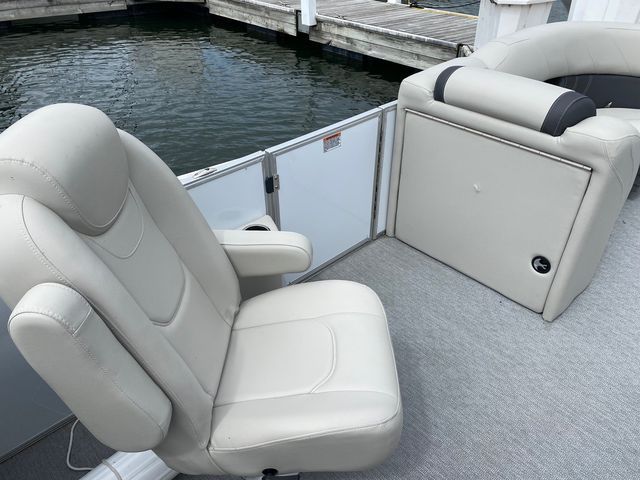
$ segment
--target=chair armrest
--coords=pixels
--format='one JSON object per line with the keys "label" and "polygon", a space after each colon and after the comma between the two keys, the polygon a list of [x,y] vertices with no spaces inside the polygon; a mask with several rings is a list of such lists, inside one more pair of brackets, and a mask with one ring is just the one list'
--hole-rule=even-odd
{"label": "chair armrest", "polygon": [[305,271],[311,265],[312,257],[312,245],[308,238],[295,232],[269,231],[221,230],[214,230],[215,235],[228,256],[239,277],[250,277],[280,274]]}
{"label": "chair armrest", "polygon": [[442,71],[437,78],[433,93],[434,100],[512,123],[553,136],[561,136],[566,129],[579,123],[587,118],[596,116],[596,106],[592,99],[574,91],[554,85],[528,78],[488,69],[462,66],[451,66]]}
{"label": "chair armrest", "polygon": [[87,301],[73,289],[59,284],[45,283],[31,288],[22,298],[11,314],[8,326],[10,336],[25,359],[62,399],[98,440],[112,448],[124,451],[141,451],[155,448],[166,436],[172,415],[172,406],[169,399],[116,338]]}

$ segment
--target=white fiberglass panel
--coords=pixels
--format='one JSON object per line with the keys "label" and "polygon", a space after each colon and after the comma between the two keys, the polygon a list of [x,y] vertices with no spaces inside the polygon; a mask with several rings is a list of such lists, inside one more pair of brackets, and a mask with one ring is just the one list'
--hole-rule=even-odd
{"label": "white fiberglass panel", "polygon": [[378,190],[376,226],[376,236],[386,230],[388,199],[389,201],[390,179],[391,167],[393,152],[396,116],[397,102],[380,107],[384,110],[383,117],[383,126],[379,176],[378,181]]}
{"label": "white fiberglass panel", "polygon": [[[312,134],[267,151],[274,155],[280,183],[279,198],[280,229],[298,232],[307,236],[313,244],[313,262],[308,272],[315,269],[369,238],[371,233],[373,195],[378,143],[378,136],[381,111],[377,110],[359,116],[349,121]],[[307,272],[284,276],[287,282],[292,282]]]}
{"label": "white fiberglass panel", "polygon": [[264,154],[257,154],[247,157],[243,163],[236,160],[215,167],[219,170],[201,183],[196,183],[192,186],[187,185],[190,194],[212,228],[221,229],[235,229],[267,214],[266,209],[262,161]]}

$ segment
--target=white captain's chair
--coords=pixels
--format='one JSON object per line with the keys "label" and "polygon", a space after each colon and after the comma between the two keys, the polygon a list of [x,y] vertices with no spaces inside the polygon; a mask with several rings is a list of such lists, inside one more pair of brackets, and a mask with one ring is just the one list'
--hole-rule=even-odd
{"label": "white captain's chair", "polygon": [[[364,285],[342,281],[313,282],[279,289],[242,302],[235,268],[186,191],[162,160],[133,136],[118,130],[99,109],[73,104],[58,104],[35,111],[0,134],[0,296],[14,309],[8,325],[11,336],[25,358],[101,442],[120,451],[152,450],[176,471],[192,474],[227,474],[256,476],[269,469],[282,473],[367,469],[383,461],[396,447],[402,427],[402,411],[393,352],[383,308],[376,294]],[[267,248],[263,258],[253,248],[249,254],[260,260],[259,272],[276,273],[279,267],[268,263],[280,257]],[[246,265],[236,250],[236,263]]]}

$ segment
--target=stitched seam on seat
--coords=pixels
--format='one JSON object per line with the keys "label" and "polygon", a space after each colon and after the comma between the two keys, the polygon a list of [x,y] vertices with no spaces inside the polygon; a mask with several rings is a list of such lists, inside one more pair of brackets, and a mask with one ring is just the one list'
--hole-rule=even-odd
{"label": "stitched seam on seat", "polygon": [[590,138],[597,140],[602,153],[607,160],[609,166],[617,180],[621,188],[621,191],[624,192],[624,184],[620,175],[619,174],[612,161],[609,152],[608,147],[610,143],[615,142],[629,138],[639,138],[640,136],[637,134],[631,134],[623,136],[613,140],[603,140],[599,138],[585,133],[572,131],[572,134],[585,137]]}
{"label": "stitched seam on seat", "polygon": [[231,405],[236,405],[254,402],[261,402],[271,400],[278,400],[286,398],[290,398],[314,395],[334,393],[369,393],[385,395],[393,397],[390,393],[373,390],[327,390],[327,391],[307,393],[298,393],[252,399],[238,401],[215,405],[214,409]]}
{"label": "stitched seam on seat", "polygon": [[13,311],[10,319],[22,313],[35,313],[43,315],[48,315],[62,323],[68,326],[68,332],[74,335],[84,324],[93,310],[91,306],[84,297],[72,288],[59,284],[49,282],[38,285],[47,288],[55,287],[62,290],[66,293],[69,293],[78,298],[86,309],[87,311],[82,321],[75,327],[73,327],[67,323],[63,316],[52,311],[38,306],[26,304],[27,305],[18,305],[19,309]]}
{"label": "stitched seam on seat", "polygon": [[[73,288],[64,285],[48,282],[47,283],[39,284],[39,286],[46,286],[46,288],[54,287],[62,290],[66,293],[70,293],[79,299],[87,311],[84,318],[73,330],[73,334],[77,333],[82,327],[91,314],[93,309],[87,300]],[[15,314],[25,312],[28,308],[32,311],[36,309],[43,310],[39,307],[35,306],[32,307],[28,306],[21,307]],[[52,316],[56,313],[47,310],[46,313]],[[63,321],[62,315],[58,317],[60,318],[52,317],[62,321]],[[33,311],[33,313],[42,313]]]}
{"label": "stitched seam on seat", "polygon": [[60,323],[64,327],[67,332],[73,336],[75,336],[78,331],[88,318],[92,310],[89,308],[83,319],[78,326],[74,327],[60,314],[54,312],[48,309],[28,304],[20,308],[20,310],[11,316],[10,320],[22,314],[37,314],[51,317]]}
{"label": "stitched seam on seat", "polygon": [[180,258],[178,257],[182,272],[183,276],[183,283],[180,295],[178,301],[171,314],[168,321],[165,322],[155,321],[150,318],[151,323],[157,326],[162,327],[166,327],[172,325],[178,313],[185,302],[186,298],[187,283],[188,281],[187,276],[185,271],[186,267]]}
{"label": "stitched seam on seat", "polygon": [[[621,187],[622,191],[624,191],[624,185],[622,180],[611,160],[608,150],[608,145],[613,142],[618,142],[630,138],[640,138],[640,134],[630,134],[610,140],[604,140],[595,136],[581,132],[572,131],[571,133],[575,135],[582,136],[594,139],[598,141],[603,152],[611,169],[616,177]],[[606,147],[601,144],[605,143]]]}
{"label": "stitched seam on seat", "polygon": [[[143,408],[132,398],[125,392],[113,376],[109,375],[109,371],[102,366],[96,356],[91,350],[88,345],[75,335],[73,331],[69,329],[69,323],[65,319],[61,324],[56,317],[50,317],[57,321],[62,326],[64,330],[70,333],[73,342],[92,360],[94,364],[102,374],[106,381],[107,380],[120,392],[122,396],[129,400],[132,404],[150,420],[152,424],[160,430],[160,434],[161,439],[164,438],[164,432],[157,421]],[[22,312],[16,316],[32,312]],[[63,318],[60,314],[58,318]]]}
{"label": "stitched seam on seat", "polygon": [[219,466],[216,462],[211,456],[210,443],[205,447],[205,449],[206,457],[214,467],[215,467],[221,472],[224,474],[228,474],[228,472]]}
{"label": "stitched seam on seat", "polygon": [[40,262],[44,266],[53,274],[55,278],[66,285],[70,286],[71,282],[57,269],[38,247],[30,233],[26,224],[24,209],[25,196],[23,196],[21,201],[20,210],[20,215],[21,223],[19,226],[24,238],[32,252]]}
{"label": "stitched seam on seat", "polygon": [[[585,137],[590,138],[602,143],[606,143],[617,142],[631,138],[640,138],[640,132],[636,133],[632,133],[626,134],[622,136],[611,139],[604,139],[600,137],[583,132],[577,131],[573,129],[578,125],[566,129],[572,134]],[[615,118],[621,121],[627,121],[624,119],[610,115],[604,115],[604,114],[600,117]],[[597,116],[590,118],[598,118]]]}
{"label": "stitched seam on seat", "polygon": [[311,258],[309,251],[301,247],[289,244],[260,243],[249,244],[229,243],[219,243],[223,247],[241,247],[239,248],[248,247],[285,247],[281,249],[286,252],[286,251],[295,249],[303,253],[304,256],[309,262]]}
{"label": "stitched seam on seat", "polygon": [[[492,40],[494,42],[503,45],[509,49],[512,45],[515,45],[523,42],[527,42],[531,39],[528,37],[511,43],[507,43],[503,41]],[[491,69],[498,71],[502,64],[506,62],[506,61],[512,57],[508,54],[511,52],[507,52],[499,62],[492,67],[487,67]]]}
{"label": "stitched seam on seat", "polygon": [[109,375],[109,371],[102,366],[96,356],[91,350],[88,345],[77,336],[73,336],[74,341],[78,343],[78,346],[84,350],[89,358],[91,358],[96,366],[101,372],[105,378],[111,382],[118,391],[134,405],[137,409],[143,413],[160,432],[160,438],[163,439],[165,434],[163,430],[159,424],[146,409],[142,408],[133,398],[126,393],[113,376]]}
{"label": "stitched seam on seat", "polygon": [[[142,230],[137,243],[133,251],[127,256],[123,257],[115,254],[88,236],[83,236],[86,240],[90,241],[112,256],[121,259],[127,259],[135,254],[144,237],[145,229],[145,219],[143,209],[147,209],[141,199],[135,198],[139,195],[131,182],[129,182],[128,191],[136,205],[140,216],[142,220]],[[175,254],[180,263],[183,277],[183,283],[180,296],[172,312],[169,316],[169,320],[165,322],[161,321],[155,321],[147,315],[151,323],[158,326],[168,326],[172,324],[178,311],[184,300],[184,296],[186,289],[186,278],[185,271],[186,267],[178,253],[173,245],[158,228],[159,233],[163,236]],[[116,277],[122,283],[111,267],[108,267]],[[148,210],[147,213],[151,216]],[[136,303],[139,304],[136,298]],[[220,315],[223,320],[225,319]]]}
{"label": "stitched seam on seat", "polygon": [[609,164],[611,169],[619,183],[621,190],[621,195],[624,196],[624,183],[618,171],[611,160],[609,149],[609,142],[602,145],[602,149],[605,156]]}
{"label": "stitched seam on seat", "polygon": [[313,317],[308,317],[296,319],[280,321],[276,321],[263,324],[237,328],[235,327],[232,329],[235,331],[239,331],[265,327],[270,325],[283,324],[306,321],[315,320],[327,317],[338,315],[363,315],[375,317],[383,318],[383,316],[379,314],[366,312],[350,312],[338,311],[317,316]]}
{"label": "stitched seam on seat", "polygon": [[195,373],[192,368],[190,364],[186,361],[182,355],[176,348],[168,337],[165,338],[173,350],[176,355],[184,362],[188,369],[191,373],[195,381],[200,387],[211,399],[212,407],[214,404],[214,400],[217,393],[213,394],[203,385],[200,379]]}
{"label": "stitched seam on seat", "polygon": [[[598,64],[593,56],[592,52],[588,45],[587,44],[587,48],[584,49],[588,55],[591,61],[591,70],[593,71],[597,71],[598,69]],[[568,61],[564,64],[569,65],[570,65],[570,61]]]}
{"label": "stitched seam on seat", "polygon": [[170,400],[167,396],[167,400],[169,400],[169,403],[171,407],[171,414],[167,416],[167,418],[160,423],[159,426],[160,426],[162,431],[168,433],[168,431],[173,415],[173,407]]}
{"label": "stitched seam on seat", "polygon": [[[188,409],[185,408],[185,403],[175,389],[171,388],[169,382],[165,381],[152,364],[145,359],[143,355],[139,355],[141,360],[136,359],[130,351],[136,351],[127,335],[125,335],[115,322],[107,322],[121,336],[122,340],[118,339],[123,345],[125,349],[144,370],[145,368],[151,372],[150,376],[152,381],[157,384],[161,389],[164,388],[174,399],[184,412],[189,424],[191,427],[195,438],[197,439],[199,435],[199,431]],[[167,338],[167,341],[176,355],[183,361],[189,372],[191,372],[196,383],[201,386],[199,381],[191,369]],[[213,403],[213,397],[204,389],[202,391],[208,395]],[[198,442],[199,447],[205,447],[207,443]],[[99,314],[100,310],[96,305],[95,309]],[[136,304],[142,310],[138,303],[133,299]],[[148,320],[148,316],[142,311],[142,312]]]}
{"label": "stitched seam on seat", "polygon": [[[294,393],[275,396],[261,396],[233,402],[218,403],[214,401],[214,408],[240,403],[244,403],[252,401],[262,401],[277,398],[284,398],[292,396],[311,394],[318,388],[329,380],[335,371],[337,353],[335,335],[333,331],[329,326],[322,322],[314,322],[317,324],[327,329],[329,333],[331,341],[332,358],[329,370],[326,375],[322,378],[306,392]],[[268,324],[260,327],[267,328],[282,324]],[[226,364],[227,358],[225,358],[225,366]],[[293,322],[284,322],[288,324]]]}
{"label": "stitched seam on seat", "polygon": [[21,315],[28,314],[35,314],[49,317],[57,321],[64,329],[68,333],[72,336],[75,334],[75,330],[69,322],[61,315],[44,308],[40,308],[35,306],[31,306],[27,305],[22,309],[11,316],[10,322]]}
{"label": "stitched seam on seat", "polygon": [[[73,290],[78,290],[71,281],[62,275],[58,276],[53,269],[54,268],[46,256],[41,252],[28,232],[24,216],[24,201],[25,197],[23,195],[21,206],[21,213],[22,225],[20,225],[29,244],[33,244],[32,251],[43,258],[42,263],[61,281]],[[186,417],[193,430],[195,438],[199,437],[199,431],[193,419],[189,414],[181,397],[166,381],[160,380],[156,380],[152,378],[152,381],[157,382],[174,397],[175,401],[182,409],[186,413]],[[129,353],[131,350],[136,351],[131,341],[114,322],[107,322],[115,331],[119,333],[122,340],[117,340],[129,346],[129,348],[124,347]],[[143,365],[158,379],[162,378],[152,364],[145,360],[144,357],[140,356],[142,361],[139,361],[133,357],[139,364]],[[191,369],[189,365],[181,356],[172,344],[167,340],[172,349],[185,364],[193,376],[197,384],[201,386],[200,382]],[[147,319],[152,323],[134,298],[134,303],[138,306]],[[213,396],[203,388],[203,391],[210,397],[213,405]],[[205,447],[207,443],[202,443],[198,442],[201,447]],[[100,309],[94,306],[97,313],[100,314]],[[109,267],[105,267],[110,271]]]}
{"label": "stitched seam on seat", "polygon": [[[173,397],[175,402],[181,407],[193,431],[195,438],[199,438],[199,431],[189,412],[185,407],[185,403],[182,401],[181,397],[174,389],[169,386],[168,382],[164,381],[152,364],[145,360],[143,356],[140,357],[142,361],[138,361],[132,354],[133,359],[142,367],[143,364],[158,380],[151,378],[152,382],[159,384],[158,386],[164,388]],[[122,330],[113,322],[107,322],[113,329],[120,334],[122,340],[117,339],[119,342],[124,343],[125,349],[131,355],[130,350],[136,351],[127,335],[123,334]],[[189,365],[171,343],[167,341],[176,355],[182,360],[192,374],[196,383],[202,387],[199,380],[195,375]],[[213,396],[203,387],[203,391],[210,397],[213,405]],[[202,448],[208,444],[199,442],[198,443]],[[70,281],[69,285],[72,289],[75,288]],[[96,313],[101,311],[95,306]],[[130,347],[127,349],[125,345]]]}
{"label": "stitched seam on seat", "polygon": [[[213,308],[218,314],[225,324],[226,323],[229,327],[231,331],[233,328],[233,321],[229,322],[221,312],[216,304],[213,300],[209,295],[197,276],[192,273],[192,277],[199,286]],[[178,251],[171,241],[166,237],[162,231],[160,232],[171,246],[183,267],[187,269],[191,273],[189,268],[187,267]],[[234,320],[236,316],[238,308],[236,306],[236,312],[234,315]]]}
{"label": "stitched seam on seat", "polygon": [[[115,322],[108,320],[104,322],[120,335],[120,339],[116,337],[125,349],[144,370],[148,371],[152,380],[161,390],[166,391],[165,394],[173,398],[172,402],[174,401],[183,411],[193,432],[194,436],[200,447],[206,447],[208,443],[208,439],[201,442],[198,439],[200,433],[189,410],[186,408],[179,391],[172,388],[169,382],[165,380],[156,368],[142,355],[138,354],[139,359],[134,356],[132,352],[137,352],[133,342],[122,330]],[[191,368],[167,337],[163,336],[174,353],[183,362],[187,369],[192,375],[195,382],[210,399],[213,405],[213,397],[207,390],[203,388],[199,380]],[[126,293],[130,296],[132,300],[152,326],[156,326],[144,311],[136,299],[125,289]],[[118,284],[125,288],[110,267],[105,264],[106,269],[113,274]],[[95,305],[93,306],[100,317],[109,318]]]}
{"label": "stitched seam on seat", "polygon": [[[196,275],[192,275],[196,282],[197,282],[207,298],[220,317],[228,325],[232,328],[239,309],[238,305],[235,306],[231,321],[228,321],[218,308],[218,307],[202,284],[200,280]],[[175,253],[182,263],[186,266],[185,262],[174,244],[161,229],[153,215],[146,206],[141,196],[140,200],[150,217],[154,222],[160,232],[171,246]],[[128,157],[127,149],[125,145],[125,155]],[[211,234],[217,242],[215,235],[211,230]],[[136,193],[135,184],[131,183]],[[193,207],[197,210],[197,207]]]}
{"label": "stitched seam on seat", "polygon": [[77,334],[84,325],[91,314],[93,310],[90,306],[87,307],[89,307],[86,314],[84,318],[76,328],[75,331],[74,336],[78,335]]}
{"label": "stitched seam on seat", "polygon": [[96,225],[89,221],[85,217],[72,199],[56,178],[43,168],[24,160],[11,158],[2,158],[0,162],[11,163],[21,166],[31,168],[37,172],[51,185],[61,198],[78,216],[82,222],[95,229],[102,229],[108,227],[116,218],[122,209],[126,201],[126,196],[114,216],[104,225]]}
{"label": "stitched seam on seat", "polygon": [[83,296],[75,289],[68,286],[55,283],[51,282],[47,282],[45,283],[39,284],[40,286],[53,287],[61,289],[68,293],[70,293],[78,298],[84,304],[89,308],[92,308],[91,305],[84,296]]}
{"label": "stitched seam on seat", "polygon": [[632,68],[626,56],[624,55],[623,50],[618,42],[618,38],[611,36],[610,35],[610,39],[615,46],[618,51],[618,52],[623,59],[627,69],[628,72],[632,71]]}
{"label": "stitched seam on seat", "polygon": [[325,377],[318,382],[308,393],[313,393],[319,388],[323,385],[327,383],[333,375],[335,371],[337,363],[337,352],[336,337],[334,332],[331,327],[323,322],[319,322],[328,329],[331,338],[332,356],[331,368]]}
{"label": "stitched seam on seat", "polygon": [[[209,450],[213,452],[233,452],[244,451],[284,444],[302,440],[314,439],[336,434],[343,433],[357,432],[363,430],[380,427],[390,422],[396,418],[400,410],[399,408],[400,402],[398,402],[394,413],[380,422],[369,425],[340,428],[327,430],[313,434],[305,434],[288,437],[282,439],[264,442],[242,447],[213,447]],[[391,395],[383,392],[367,392],[370,393],[377,393],[392,397]],[[333,392],[325,392],[328,393],[335,393]]]}
{"label": "stitched seam on seat", "polygon": [[229,242],[219,241],[220,245],[224,246],[235,247],[285,247],[285,249],[297,249],[302,251],[306,254],[308,253],[307,250],[299,246],[288,243],[278,243],[266,242],[244,243],[240,243],[228,241]]}
{"label": "stitched seam on seat", "polygon": [[[141,230],[140,235],[138,239],[131,252],[123,256],[115,253],[110,250],[106,247],[100,243],[94,240],[93,236],[86,236],[87,240],[91,242],[109,254],[119,259],[125,260],[131,258],[137,251],[142,242],[145,232],[145,225],[144,216],[141,210],[137,200],[133,194],[130,185],[127,190],[127,197],[131,195],[137,209],[137,211],[141,221]],[[126,198],[125,201],[126,204]]]}

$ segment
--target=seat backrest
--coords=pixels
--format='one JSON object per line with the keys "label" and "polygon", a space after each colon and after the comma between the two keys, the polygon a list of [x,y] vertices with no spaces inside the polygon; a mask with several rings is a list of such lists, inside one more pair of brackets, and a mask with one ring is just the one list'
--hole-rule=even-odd
{"label": "seat backrest", "polygon": [[0,135],[0,296],[12,308],[32,286],[47,282],[61,283],[75,289],[89,301],[118,339],[171,400],[173,414],[167,437],[157,449],[166,460],[187,472],[211,461],[205,453],[210,437],[213,399],[216,395],[231,331],[240,300],[238,280],[229,260],[186,191],[162,160],[133,136],[117,130],[107,116],[92,107],[73,104],[57,104],[37,110],[17,122]]}
{"label": "seat backrest", "polygon": [[559,77],[589,74],[619,75],[640,77],[640,51],[637,47],[640,37],[640,25],[605,22],[558,22],[526,29],[504,37],[498,38],[488,43],[471,56],[482,61],[487,68],[543,81],[554,79]]}

